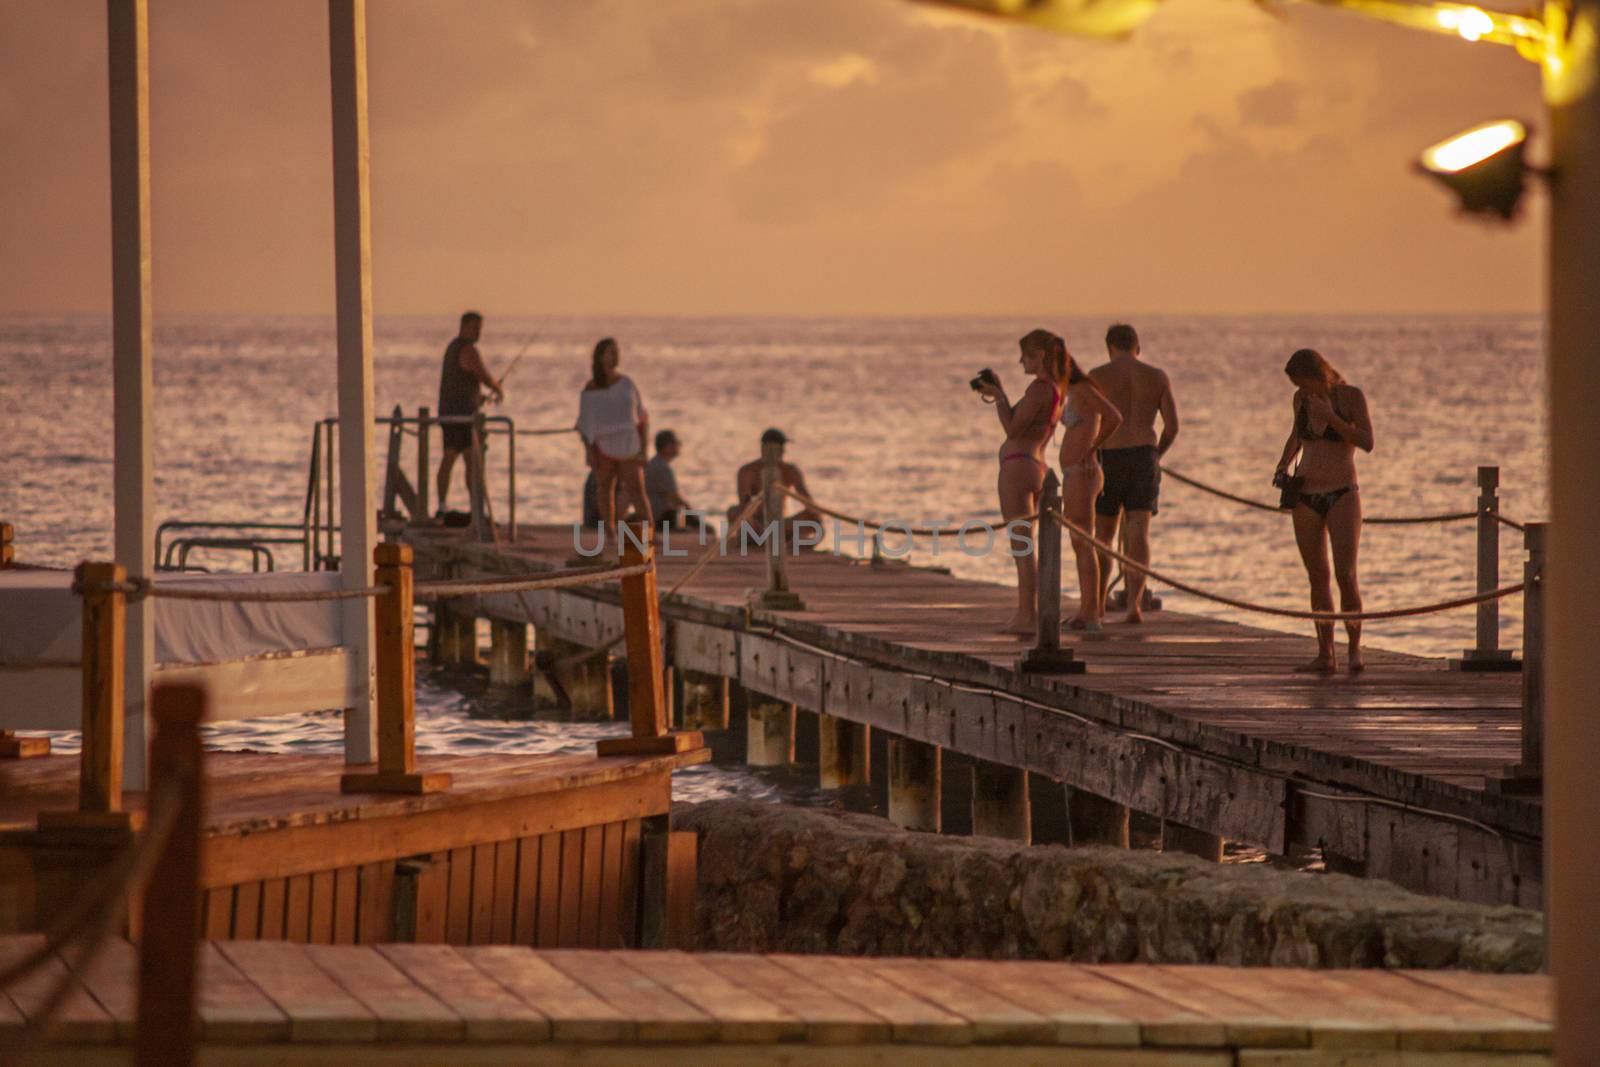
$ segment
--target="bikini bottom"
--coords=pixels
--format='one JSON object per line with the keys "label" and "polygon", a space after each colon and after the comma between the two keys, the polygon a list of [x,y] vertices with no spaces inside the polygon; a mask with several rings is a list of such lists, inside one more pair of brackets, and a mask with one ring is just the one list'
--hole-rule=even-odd
{"label": "bikini bottom", "polygon": [[1349,493],[1356,492],[1358,487],[1354,486],[1347,486],[1324,492],[1308,492],[1300,491],[1296,500],[1320,516],[1326,518],[1339,500]]}

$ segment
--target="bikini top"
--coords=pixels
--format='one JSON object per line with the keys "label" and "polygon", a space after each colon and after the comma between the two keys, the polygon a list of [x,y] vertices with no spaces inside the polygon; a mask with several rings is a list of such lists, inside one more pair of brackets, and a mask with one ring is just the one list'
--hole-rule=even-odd
{"label": "bikini top", "polygon": [[[1052,397],[1050,407],[1043,421],[1042,439],[1047,440],[1053,436],[1058,420],[1062,413],[1063,396],[1059,388],[1054,382],[1050,382]],[[1036,426],[1039,420],[1034,420]]]}
{"label": "bikini top", "polygon": [[[1330,425],[1326,426],[1320,434],[1313,432],[1310,428],[1306,406],[1303,402],[1297,407],[1296,420],[1296,432],[1301,439],[1310,441],[1323,440],[1342,442],[1344,438]],[[1336,400],[1336,393],[1330,393],[1330,406],[1335,414],[1342,418],[1338,410]]]}

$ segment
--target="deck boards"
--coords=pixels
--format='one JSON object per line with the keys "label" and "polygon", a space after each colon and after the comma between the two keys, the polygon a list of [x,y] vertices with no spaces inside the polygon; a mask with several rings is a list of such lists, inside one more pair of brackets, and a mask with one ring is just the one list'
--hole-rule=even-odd
{"label": "deck boards", "polygon": [[[200,1012],[202,1041],[234,1047],[269,1046],[275,1063],[327,1062],[327,1052],[341,1049],[351,1063],[382,1050],[454,1044],[467,1064],[473,1048],[556,1047],[633,1048],[634,1062],[734,1062],[694,1055],[692,1048],[774,1045],[788,1050],[784,1063],[838,1063],[839,1046],[954,1045],[1096,1050],[1077,1063],[1187,1062],[1183,1057],[1248,1050],[1348,1050],[1358,1056],[1428,1052],[1434,1065],[1497,1063],[1543,1063],[1551,1042],[1551,981],[1544,977],[1431,972],[1329,971],[1027,962],[537,950],[522,947],[332,946],[208,942],[202,945]],[[92,980],[72,988],[74,1011],[64,1018],[55,1040],[62,1062],[73,1062],[73,1046],[130,1040],[131,1026],[113,1027],[104,997],[116,998],[120,1017],[136,979],[136,953],[117,941]],[[0,958],[16,958],[37,938],[0,937]],[[21,1024],[21,1014],[0,1010],[0,1037]]]}

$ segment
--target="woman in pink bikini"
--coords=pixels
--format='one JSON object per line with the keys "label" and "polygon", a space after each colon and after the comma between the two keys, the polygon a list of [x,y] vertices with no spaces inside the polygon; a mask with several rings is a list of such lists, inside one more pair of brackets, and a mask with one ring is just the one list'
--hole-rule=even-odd
{"label": "woman in pink bikini", "polygon": [[[1020,365],[1031,378],[1023,397],[1013,406],[1002,384],[993,375],[984,375],[974,384],[985,400],[992,400],[1006,437],[1000,451],[998,490],[1002,515],[1007,524],[1035,513],[1047,469],[1042,454],[1056,427],[1067,383],[1067,354],[1062,338],[1038,328],[1020,340]],[[1012,532],[1011,545],[1018,573],[1017,610],[1002,631],[1032,635],[1036,628],[1036,564],[1025,534]]]}
{"label": "woman in pink bikini", "polygon": [[[1086,531],[1094,530],[1094,505],[1105,483],[1100,458],[1101,445],[1122,425],[1122,414],[1093,380],[1062,347],[1067,369],[1066,405],[1061,418],[1063,437],[1059,458],[1062,469],[1062,510],[1065,517]],[[1104,605],[1102,601],[1098,553],[1092,544],[1068,533],[1075,556],[1080,589],[1079,610],[1066,625],[1071,630],[1098,631],[1103,628]]]}

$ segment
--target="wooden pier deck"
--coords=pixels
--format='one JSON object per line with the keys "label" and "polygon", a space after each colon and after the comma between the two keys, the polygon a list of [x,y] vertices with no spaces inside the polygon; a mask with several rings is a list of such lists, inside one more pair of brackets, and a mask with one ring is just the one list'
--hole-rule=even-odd
{"label": "wooden pier deck", "polygon": [[[1537,801],[1486,791],[1484,779],[1520,757],[1520,675],[1453,672],[1440,661],[1371,649],[1364,674],[1304,675],[1291,670],[1314,651],[1309,637],[1172,612],[1155,612],[1143,627],[1117,626],[1069,641],[1089,669],[1084,675],[1048,677],[1018,673],[1015,662],[1029,643],[994,631],[1013,605],[1011,589],[928,570],[817,553],[790,561],[790,585],[806,602],[800,612],[751,612],[746,593],[766,585],[761,556],[718,558],[663,609],[670,665],[726,677],[757,693],[999,765],[1027,770],[1189,827],[1283,853],[1293,846],[1320,846],[1347,866],[1418,890],[1483,902],[1540,905],[1540,809]],[[524,527],[517,543],[487,546],[425,526],[406,531],[423,573],[528,573],[562,565],[573,554],[570,526]],[[615,594],[588,588],[480,598],[466,611],[528,623],[562,640],[594,648],[622,630]],[[699,553],[691,535],[682,535],[688,556],[658,559],[660,588],[668,590]],[[1382,646],[1383,626],[1373,625],[1368,638]]]}
{"label": "wooden pier deck", "polygon": [[[541,950],[507,946],[457,948],[443,945],[327,946],[215,941],[200,945],[200,1063],[296,1065],[404,1065],[569,1064],[602,1065],[693,1064],[697,1066],[922,1064],[1216,1067],[1486,1067],[1529,1067],[1550,1062],[1553,987],[1548,977],[1436,972],[1320,971],[1032,962]],[[52,1043],[26,1062],[80,1067],[124,1062],[135,1025],[137,953],[127,941],[114,941],[96,964],[77,974]],[[37,1011],[41,992],[66,964],[0,994],[0,1040]],[[36,935],[0,938],[0,966],[21,957],[41,940]]]}

